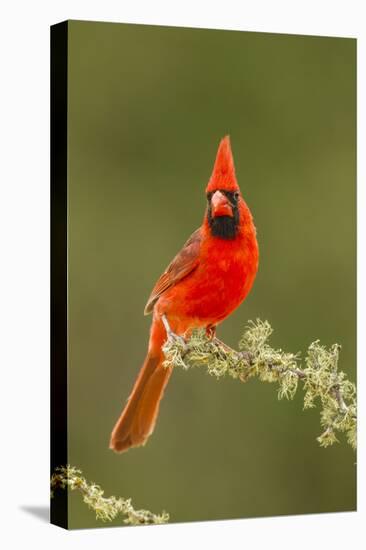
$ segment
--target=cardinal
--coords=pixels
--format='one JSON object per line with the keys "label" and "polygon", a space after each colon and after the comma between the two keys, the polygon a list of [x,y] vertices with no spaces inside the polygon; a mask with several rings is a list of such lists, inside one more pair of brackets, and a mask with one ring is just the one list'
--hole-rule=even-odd
{"label": "cardinal", "polygon": [[187,338],[193,329],[203,327],[211,338],[215,336],[217,326],[241,304],[251,289],[257,272],[259,255],[255,227],[251,213],[241,193],[237,182],[229,136],[225,136],[220,142],[211,176],[206,187],[207,205],[202,224],[190,237],[157,281],[146,304],[144,315],[152,313],[152,321],[147,355],[127,402],[113,429],[110,440],[110,448],[117,452],[123,452],[132,447],[144,445],[154,429],[164,391],[172,372],[172,368],[163,366],[164,356],[162,348],[167,338]]}

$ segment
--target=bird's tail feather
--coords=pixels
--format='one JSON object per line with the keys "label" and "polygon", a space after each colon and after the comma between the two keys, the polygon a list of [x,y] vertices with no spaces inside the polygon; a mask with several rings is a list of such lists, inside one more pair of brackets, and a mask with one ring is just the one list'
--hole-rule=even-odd
{"label": "bird's tail feather", "polygon": [[163,366],[164,357],[161,347],[166,336],[165,332],[160,322],[154,320],[152,326],[149,349],[147,356],[137,378],[130,396],[112,432],[110,442],[110,448],[117,452],[123,452],[132,447],[144,445],[148,438],[154,429],[159,410],[159,405],[164,393],[164,390],[171,375],[172,369]]}

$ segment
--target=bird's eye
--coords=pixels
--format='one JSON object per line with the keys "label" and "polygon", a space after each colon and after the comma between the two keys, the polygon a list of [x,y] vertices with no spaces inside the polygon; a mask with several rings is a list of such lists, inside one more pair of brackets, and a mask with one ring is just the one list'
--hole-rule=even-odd
{"label": "bird's eye", "polygon": [[239,199],[240,193],[239,192],[235,192],[234,195],[234,199],[237,201]]}

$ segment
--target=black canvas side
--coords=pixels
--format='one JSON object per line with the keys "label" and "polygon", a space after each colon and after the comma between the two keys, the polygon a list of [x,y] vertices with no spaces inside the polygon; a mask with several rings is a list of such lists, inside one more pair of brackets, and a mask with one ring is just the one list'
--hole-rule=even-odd
{"label": "black canvas side", "polygon": [[[57,466],[67,465],[67,311],[67,141],[68,37],[68,22],[62,22],[51,27],[51,184],[51,424],[51,475]],[[67,491],[59,491],[56,498],[52,498],[50,508],[50,522],[64,528],[68,528],[68,498]]]}

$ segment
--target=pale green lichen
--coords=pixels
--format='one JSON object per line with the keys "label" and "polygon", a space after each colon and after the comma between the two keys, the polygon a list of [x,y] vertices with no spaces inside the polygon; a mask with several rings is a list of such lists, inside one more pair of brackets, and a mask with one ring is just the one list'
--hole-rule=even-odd
{"label": "pale green lichen", "polygon": [[315,341],[309,346],[305,360],[305,367],[301,368],[299,355],[272,348],[267,342],[273,331],[268,321],[249,322],[239,344],[239,351],[233,350],[215,338],[208,338],[204,330],[194,330],[185,343],[179,339],[169,338],[164,345],[165,366],[181,367],[187,369],[194,367],[206,367],[209,374],[218,378],[227,375],[245,382],[256,375],[263,382],[278,383],[278,398],[294,399],[299,383],[303,382],[304,396],[304,409],[313,407],[317,401],[321,407],[320,420],[324,431],[317,439],[321,446],[326,447],[338,441],[336,432],[345,432],[348,443],[356,449],[356,425],[357,421],[355,385],[347,379],[345,373],[338,370],[338,363],[340,346],[335,344],[329,350]]}
{"label": "pale green lichen", "polygon": [[328,350],[317,341],[309,346],[306,362],[304,385],[305,392],[304,408],[314,407],[315,398],[319,400],[322,406],[321,417],[321,423],[325,430],[318,438],[320,445],[326,447],[337,441],[336,432],[345,432],[348,441],[352,447],[356,448],[357,415],[356,396],[356,389],[354,384],[347,379],[344,371],[338,371],[338,366],[340,346],[336,344]]}
{"label": "pale green lichen", "polygon": [[125,516],[123,521],[127,524],[134,525],[163,524],[169,520],[169,516],[165,511],[160,515],[153,514],[152,512],[145,510],[135,510],[131,503],[131,499],[118,498],[114,496],[107,498],[103,496],[104,492],[100,487],[94,483],[89,483],[82,475],[81,471],[69,465],[57,467],[51,478],[51,497],[53,497],[55,489],[64,489],[77,490],[82,494],[83,500],[96,514],[96,518],[105,522],[114,520],[118,515]]}
{"label": "pale green lichen", "polygon": [[[316,341],[309,346],[305,359],[305,366],[301,368],[299,355],[272,348],[267,342],[273,331],[269,323],[259,320],[249,323],[239,343],[239,351],[233,350],[215,338],[209,339],[203,330],[195,330],[186,341],[173,337],[167,340],[163,347],[166,367],[180,367],[186,369],[194,367],[206,367],[209,374],[219,379],[227,375],[245,382],[256,376],[263,382],[277,383],[278,398],[294,399],[299,384],[303,383],[304,397],[304,409],[314,407],[317,403],[321,405],[320,421],[324,431],[317,439],[321,446],[326,447],[338,441],[337,433],[345,433],[347,441],[355,450],[357,425],[356,386],[348,380],[344,372],[338,370],[340,346],[335,344],[329,350]],[[113,496],[106,498],[102,489],[96,484],[87,482],[80,470],[70,466],[57,467],[51,478],[51,497],[56,489],[79,490],[85,503],[95,512],[96,518],[105,521],[111,521],[121,514],[124,518],[124,523],[132,525],[161,524],[169,521],[169,515],[164,511],[160,516],[146,510],[134,510],[130,499],[118,498]]]}

